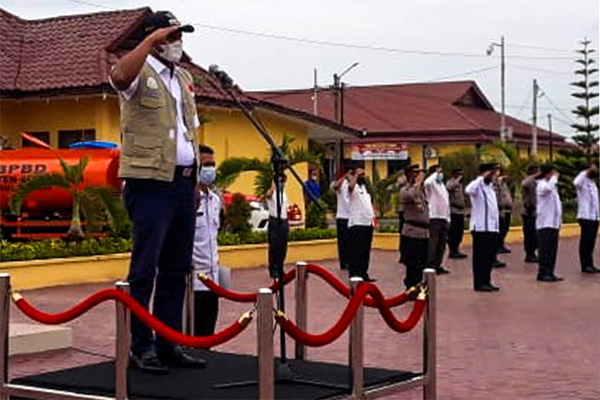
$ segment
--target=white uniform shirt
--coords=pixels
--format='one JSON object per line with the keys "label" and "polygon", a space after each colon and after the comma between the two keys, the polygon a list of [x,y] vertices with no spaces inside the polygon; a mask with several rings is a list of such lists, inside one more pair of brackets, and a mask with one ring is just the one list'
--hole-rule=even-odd
{"label": "white uniform shirt", "polygon": [[192,261],[194,272],[194,290],[199,291],[205,291],[209,289],[197,278],[197,274],[204,274],[209,278],[217,283],[220,283],[219,256],[218,258],[217,238],[220,222],[221,200],[217,194],[209,190],[208,193],[201,192],[200,197],[200,204],[196,212],[196,220],[194,242],[192,257]]}
{"label": "white uniform shirt", "polygon": [[[348,188],[349,184],[347,179],[344,179],[341,185],[337,191],[336,190],[337,202],[336,219],[349,219],[349,199],[348,195],[349,193]],[[334,181],[331,185],[332,190],[335,182]]]}
{"label": "white uniform shirt", "polygon": [[349,216],[348,227],[355,226],[372,226],[374,217],[373,208],[371,201],[371,197],[365,185],[356,184],[353,191],[348,190],[349,208]]}
{"label": "white uniform shirt", "polygon": [[[276,190],[274,190],[271,196],[266,199],[267,206],[269,214],[269,216],[273,218],[277,218],[277,207]],[[288,199],[284,188],[282,195],[281,209],[281,213],[280,218],[286,220],[287,220]]]}
{"label": "white uniform shirt", "polygon": [[499,232],[499,212],[496,195],[491,182],[486,185],[484,178],[480,176],[468,184],[465,189],[465,193],[470,196],[471,204],[470,231],[478,232]]}
{"label": "white uniform shirt", "polygon": [[443,182],[436,179],[437,174],[434,173],[424,181],[424,187],[428,202],[429,214],[430,219],[443,219],[450,222],[450,214],[451,212],[450,207],[449,194],[445,185]]}
{"label": "white uniform shirt", "polygon": [[574,185],[576,189],[577,193],[578,210],[577,217],[579,219],[591,220],[596,221],[600,220],[600,216],[599,195],[598,188],[595,182],[587,176],[587,171],[581,171],[574,180]]}
{"label": "white uniform shirt", "polygon": [[[192,141],[187,140],[184,134],[187,130],[184,122],[183,113],[182,90],[178,80],[174,73],[172,76],[169,68],[152,55],[148,55],[146,61],[149,65],[160,77],[175,101],[176,107],[177,132],[169,132],[170,138],[177,134],[177,147],[176,164],[182,166],[192,166],[195,162],[195,155]],[[120,92],[127,100],[131,99],[135,93],[140,83],[139,75],[126,90]],[[194,128],[198,128],[200,124],[196,114],[194,122]]]}
{"label": "white uniform shirt", "polygon": [[537,201],[537,208],[536,229],[550,228],[559,229],[562,221],[562,204],[558,192],[557,184],[558,180],[558,176],[554,176],[549,180],[543,179],[539,179],[536,187]]}

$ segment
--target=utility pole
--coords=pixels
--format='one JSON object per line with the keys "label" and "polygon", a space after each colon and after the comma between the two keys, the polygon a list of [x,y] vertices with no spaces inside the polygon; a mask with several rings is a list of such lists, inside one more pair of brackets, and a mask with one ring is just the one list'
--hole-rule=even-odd
{"label": "utility pole", "polygon": [[313,104],[313,113],[314,115],[318,115],[318,89],[317,72],[317,68],[314,68],[314,73],[313,94],[313,98],[312,96]]}
{"label": "utility pole", "polygon": [[532,155],[537,157],[538,153],[538,148],[537,127],[537,105],[538,93],[539,87],[537,83],[537,79],[533,79],[533,100],[532,131]]}
{"label": "utility pole", "polygon": [[[343,84],[340,79],[351,70],[360,64],[356,62],[347,67],[342,73],[338,74],[336,72],[333,76],[334,80],[333,88],[334,92],[334,119],[337,123],[342,125],[344,124],[343,107],[344,102],[343,99]],[[344,144],[343,139],[340,138],[339,143],[339,168],[341,171],[344,155]]]}
{"label": "utility pole", "polygon": [[550,113],[546,116],[548,117],[548,123],[550,136],[549,141],[549,160],[551,164],[553,161],[553,141],[552,122],[552,116]]}
{"label": "utility pole", "polygon": [[492,55],[494,47],[500,47],[501,55],[501,111],[500,134],[500,138],[502,141],[506,141],[506,123],[505,100],[505,43],[504,36],[501,36],[501,41],[498,43],[492,42],[487,50],[487,56]]}
{"label": "utility pole", "polygon": [[337,73],[333,75],[334,81],[333,87],[334,93],[334,119],[338,124],[340,121],[339,105],[340,89],[339,91],[340,85],[340,77]]}

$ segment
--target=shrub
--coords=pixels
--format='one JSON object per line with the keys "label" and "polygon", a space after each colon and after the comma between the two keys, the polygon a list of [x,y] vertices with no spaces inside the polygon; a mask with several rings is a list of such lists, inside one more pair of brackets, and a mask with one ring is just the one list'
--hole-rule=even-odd
{"label": "shrub", "polygon": [[305,224],[306,228],[311,228],[315,227],[317,228],[326,229],[328,225],[326,217],[327,207],[323,201],[320,201],[319,204],[313,202],[308,205],[306,211],[306,217]]}
{"label": "shrub", "polygon": [[229,232],[242,236],[250,234],[251,230],[251,227],[248,221],[251,215],[251,206],[246,200],[244,195],[240,193],[235,193],[232,197],[232,203],[227,207],[225,215],[225,222]]}

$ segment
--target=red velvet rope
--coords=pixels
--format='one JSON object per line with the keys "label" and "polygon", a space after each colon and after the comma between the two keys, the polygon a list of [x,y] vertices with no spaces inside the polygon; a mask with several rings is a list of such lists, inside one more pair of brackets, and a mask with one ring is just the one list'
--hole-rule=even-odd
{"label": "red velvet rope", "polygon": [[[369,298],[366,296],[372,296],[375,302],[382,304],[383,300],[383,296],[379,289],[374,285],[369,283],[364,283],[359,285],[354,296],[352,296],[350,300],[338,321],[326,332],[319,334],[312,334],[302,330],[282,313],[278,312],[275,318],[287,334],[295,340],[305,345],[316,347],[324,346],[333,342],[345,331],[355,316],[359,306]],[[390,328],[397,332],[403,333],[409,331],[415,327],[421,318],[426,306],[426,302],[424,298],[418,298],[415,302],[413,309],[408,317],[404,322],[397,319],[389,307],[381,304],[378,308],[384,320]]]}
{"label": "red velvet rope", "polygon": [[[257,293],[247,293],[235,292],[224,288],[205,276],[201,274],[200,278],[203,284],[220,297],[237,302],[248,303],[256,302],[257,298]],[[285,286],[296,278],[296,270],[294,269],[289,271],[284,275],[283,282]],[[268,287],[274,292],[279,291],[282,283],[278,280]]]}
{"label": "red velvet rope", "polygon": [[58,324],[70,321],[103,302],[112,299],[124,304],[139,320],[166,340],[184,346],[194,348],[210,348],[225,343],[239,334],[247,327],[252,318],[249,313],[245,314],[239,319],[226,328],[210,336],[197,337],[183,334],[166,325],[156,318],[134,299],[123,291],[115,289],[105,289],[90,296],[73,307],[62,312],[53,314],[40,311],[18,294],[12,295],[16,305],[25,315],[34,320],[46,324]]}

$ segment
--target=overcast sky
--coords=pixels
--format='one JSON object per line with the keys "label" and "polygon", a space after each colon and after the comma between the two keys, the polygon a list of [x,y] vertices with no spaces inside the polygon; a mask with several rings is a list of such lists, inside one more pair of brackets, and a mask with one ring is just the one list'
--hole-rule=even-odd
{"label": "overcast sky", "polygon": [[[211,1],[185,0],[0,0],[2,7],[23,18],[32,19],[102,11],[108,9],[150,7],[154,10],[171,10],[182,22],[196,24],[196,32],[185,37],[184,46],[195,62],[206,67],[213,63],[223,67],[244,90],[260,90],[310,87],[313,83],[313,69],[317,68],[319,86],[331,85],[333,75],[355,62],[361,63],[342,79],[349,85],[361,85],[471,79],[476,81],[496,108],[500,108],[500,65],[499,48],[490,56],[485,55],[490,42],[499,42],[502,34],[506,41],[506,95],[507,113],[529,121],[532,114],[532,82],[536,77],[545,95],[539,99],[538,121],[541,126],[547,127],[547,114],[552,113],[554,130],[566,134],[573,133],[567,122],[574,120],[570,111],[577,102],[570,96],[575,67],[573,51],[584,37],[591,39],[596,50],[599,42],[599,1],[595,0],[402,0],[376,1],[354,0],[225,0]],[[326,42],[349,45],[343,46],[309,43],[305,41]],[[303,39],[299,41],[273,38],[265,35]],[[412,51],[431,53],[418,54]]]}

